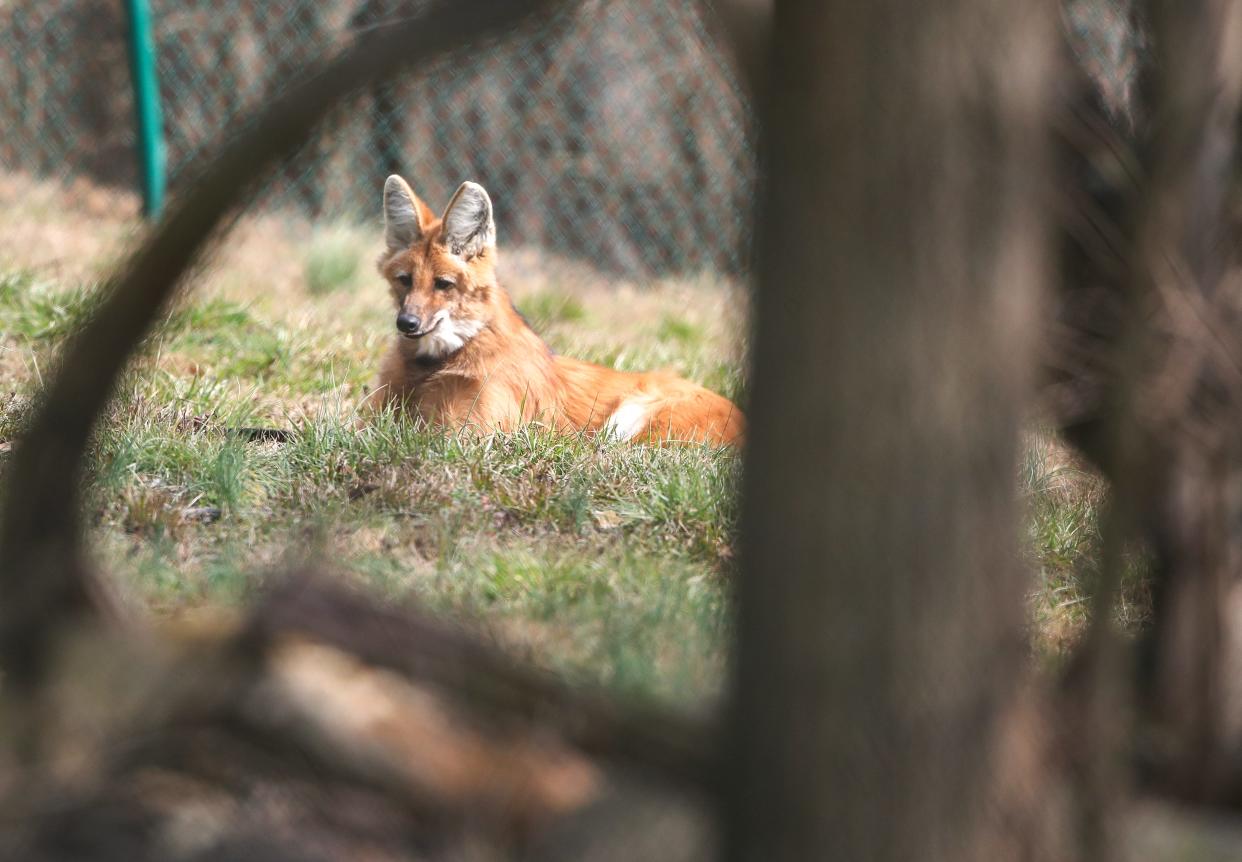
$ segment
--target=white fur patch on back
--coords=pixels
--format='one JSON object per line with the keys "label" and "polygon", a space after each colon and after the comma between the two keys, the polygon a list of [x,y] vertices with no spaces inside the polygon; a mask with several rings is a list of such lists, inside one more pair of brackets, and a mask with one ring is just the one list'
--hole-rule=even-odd
{"label": "white fur patch on back", "polygon": [[652,399],[641,397],[635,397],[624,400],[607,419],[601,429],[601,433],[615,440],[621,441],[630,440],[647,428]]}
{"label": "white fur patch on back", "polygon": [[460,349],[483,329],[483,322],[475,320],[455,320],[447,309],[442,309],[433,316],[431,330],[428,334],[418,339],[416,353],[420,356],[439,358],[455,352]]}

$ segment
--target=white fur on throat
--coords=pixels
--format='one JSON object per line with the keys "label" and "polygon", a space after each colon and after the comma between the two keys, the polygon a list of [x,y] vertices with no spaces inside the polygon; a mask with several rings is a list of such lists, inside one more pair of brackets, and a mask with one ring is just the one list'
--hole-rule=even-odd
{"label": "white fur on throat", "polygon": [[455,320],[447,309],[442,309],[433,316],[428,333],[417,340],[416,355],[434,358],[440,358],[456,352],[479,333],[483,327],[483,322],[475,320]]}
{"label": "white fur on throat", "polygon": [[643,396],[624,400],[603,424],[601,431],[604,435],[619,441],[630,440],[646,429],[652,400]]}

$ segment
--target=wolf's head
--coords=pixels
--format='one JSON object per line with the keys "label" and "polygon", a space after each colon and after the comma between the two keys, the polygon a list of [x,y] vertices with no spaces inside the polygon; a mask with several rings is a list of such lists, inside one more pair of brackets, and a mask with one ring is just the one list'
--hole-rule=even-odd
{"label": "wolf's head", "polygon": [[482,330],[493,316],[493,304],[499,299],[494,268],[496,253],[492,203],[486,191],[477,183],[463,182],[438,220],[400,176],[392,175],[386,180],[383,196],[386,248],[379,261],[379,271],[388,280],[397,309],[396,324],[399,334],[410,341],[416,355],[433,361],[455,353]]}

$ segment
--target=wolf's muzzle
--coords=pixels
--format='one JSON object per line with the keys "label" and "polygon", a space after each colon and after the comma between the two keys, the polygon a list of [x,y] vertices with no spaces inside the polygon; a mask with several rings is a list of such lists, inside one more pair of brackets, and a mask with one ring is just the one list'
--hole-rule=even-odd
{"label": "wolf's muzzle", "polygon": [[396,327],[401,334],[410,335],[414,335],[418,334],[422,323],[418,317],[405,313],[400,313],[396,319]]}

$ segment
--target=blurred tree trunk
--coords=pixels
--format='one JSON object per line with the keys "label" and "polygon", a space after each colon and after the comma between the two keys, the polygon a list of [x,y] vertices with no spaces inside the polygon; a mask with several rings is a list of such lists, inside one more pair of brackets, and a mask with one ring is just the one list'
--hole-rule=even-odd
{"label": "blurred tree trunk", "polygon": [[727,857],[742,860],[840,860],[1018,858],[1013,848],[999,849],[994,777],[1002,718],[1018,694],[1025,661],[1022,575],[1018,558],[1016,466],[1020,414],[1027,387],[1044,249],[1038,190],[1044,181],[1043,100],[1051,33],[1042,5],[1000,0],[946,0],[930,3],[777,0],[765,114],[766,196],[759,220],[759,285],[743,521],[743,569],[740,587]]}

